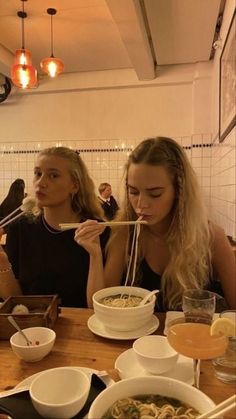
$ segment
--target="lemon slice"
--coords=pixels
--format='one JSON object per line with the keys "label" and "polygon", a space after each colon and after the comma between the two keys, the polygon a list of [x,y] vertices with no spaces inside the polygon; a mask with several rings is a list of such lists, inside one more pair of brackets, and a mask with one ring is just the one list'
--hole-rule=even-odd
{"label": "lemon slice", "polygon": [[235,337],[236,335],[236,323],[232,320],[228,318],[217,318],[212,324],[210,330],[210,334],[213,335],[219,334],[223,334],[228,337]]}

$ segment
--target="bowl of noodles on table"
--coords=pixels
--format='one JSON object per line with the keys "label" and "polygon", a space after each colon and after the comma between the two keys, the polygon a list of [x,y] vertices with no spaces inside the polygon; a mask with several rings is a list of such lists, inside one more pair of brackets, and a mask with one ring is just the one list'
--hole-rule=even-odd
{"label": "bowl of noodles on table", "polygon": [[141,300],[151,291],[145,289],[133,286],[117,286],[115,287],[110,287],[99,290],[93,296],[93,306],[96,317],[104,326],[112,330],[119,331],[131,331],[139,328],[151,321],[154,311],[156,298],[155,294],[151,296],[147,303],[140,305]]}
{"label": "bowl of noodles on table", "polygon": [[113,419],[117,418],[134,419],[152,418],[161,419],[165,418],[186,419],[195,419],[201,414],[207,412],[216,405],[211,399],[198,389],[194,388],[190,385],[171,378],[155,376],[157,377],[137,377],[124,380],[117,382],[100,393],[97,398],[93,401],[88,414],[88,419]]}

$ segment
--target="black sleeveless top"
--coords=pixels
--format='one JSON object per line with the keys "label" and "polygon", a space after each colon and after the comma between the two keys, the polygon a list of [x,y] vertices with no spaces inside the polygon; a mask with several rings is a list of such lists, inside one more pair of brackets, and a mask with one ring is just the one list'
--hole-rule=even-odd
{"label": "black sleeveless top", "polygon": [[[140,264],[139,268],[137,286],[147,289],[151,291],[155,289],[161,289],[161,282],[162,276],[154,272],[150,267],[145,259],[143,259]],[[224,299],[224,295],[221,286],[220,281],[216,277],[213,271],[212,277],[209,280],[209,281],[205,288],[207,290],[216,293],[216,312],[220,312],[224,309],[228,309]],[[165,312],[170,309],[164,304],[163,299],[163,293],[164,292],[160,291],[157,296],[156,305],[155,310],[159,312]]]}

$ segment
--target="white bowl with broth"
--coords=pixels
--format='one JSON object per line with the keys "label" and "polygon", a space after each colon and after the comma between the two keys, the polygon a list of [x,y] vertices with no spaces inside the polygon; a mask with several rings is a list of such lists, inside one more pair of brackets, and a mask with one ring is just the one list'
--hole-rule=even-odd
{"label": "white bowl with broth", "polygon": [[154,294],[145,305],[138,305],[141,301],[150,291],[139,287],[121,286],[111,287],[102,289],[93,294],[93,306],[95,314],[99,321],[108,329],[118,331],[131,331],[139,328],[150,322],[151,319],[154,312],[156,297]]}
{"label": "white bowl with broth", "polygon": [[[175,403],[171,399],[176,399],[182,405],[184,410],[190,407],[194,409],[197,412],[195,417],[200,414],[205,413],[215,406],[215,403],[201,391],[187,384],[171,378],[155,376],[157,377],[137,377],[124,380],[117,382],[100,393],[91,405],[88,415],[88,419],[95,419],[115,418],[115,416],[108,416],[107,413],[110,408],[120,400],[129,398],[133,398],[136,396],[144,396],[144,400],[149,395],[157,395],[161,396],[161,402],[166,403],[166,402],[173,407]],[[125,408],[132,405],[127,402],[129,401],[124,401]],[[164,396],[169,399],[165,401]]]}

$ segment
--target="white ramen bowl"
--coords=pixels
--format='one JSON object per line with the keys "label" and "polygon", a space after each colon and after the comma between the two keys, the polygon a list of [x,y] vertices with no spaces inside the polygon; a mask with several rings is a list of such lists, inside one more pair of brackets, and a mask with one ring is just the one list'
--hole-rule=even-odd
{"label": "white ramen bowl", "polygon": [[201,391],[185,383],[171,378],[155,376],[156,377],[137,377],[124,380],[117,382],[100,393],[91,405],[88,415],[88,419],[100,419],[115,402],[121,399],[134,396],[152,394],[164,396],[177,399],[199,411],[201,414],[206,412],[215,406],[215,403]]}
{"label": "white ramen bowl", "polygon": [[113,296],[124,294],[144,298],[150,291],[139,287],[121,286],[116,286],[102,289],[93,294],[93,306],[95,314],[98,319],[103,325],[109,329],[117,331],[131,331],[139,328],[145,325],[151,320],[155,306],[156,297],[154,294],[145,305],[133,307],[113,307],[104,305],[101,301],[103,298]]}
{"label": "white ramen bowl", "polygon": [[161,374],[170,370],[176,365],[179,355],[170,345],[166,337],[157,335],[151,335],[149,336],[143,336],[134,341],[133,348],[136,358],[141,366],[147,371],[153,374]]}
{"label": "white ramen bowl", "polygon": [[53,347],[56,337],[56,333],[52,329],[44,327],[30,327],[23,330],[25,334],[33,344],[32,346],[28,346],[23,336],[18,332],[12,335],[10,339],[10,343],[13,351],[17,356],[27,362],[34,362],[38,361],[42,359],[49,354]]}

